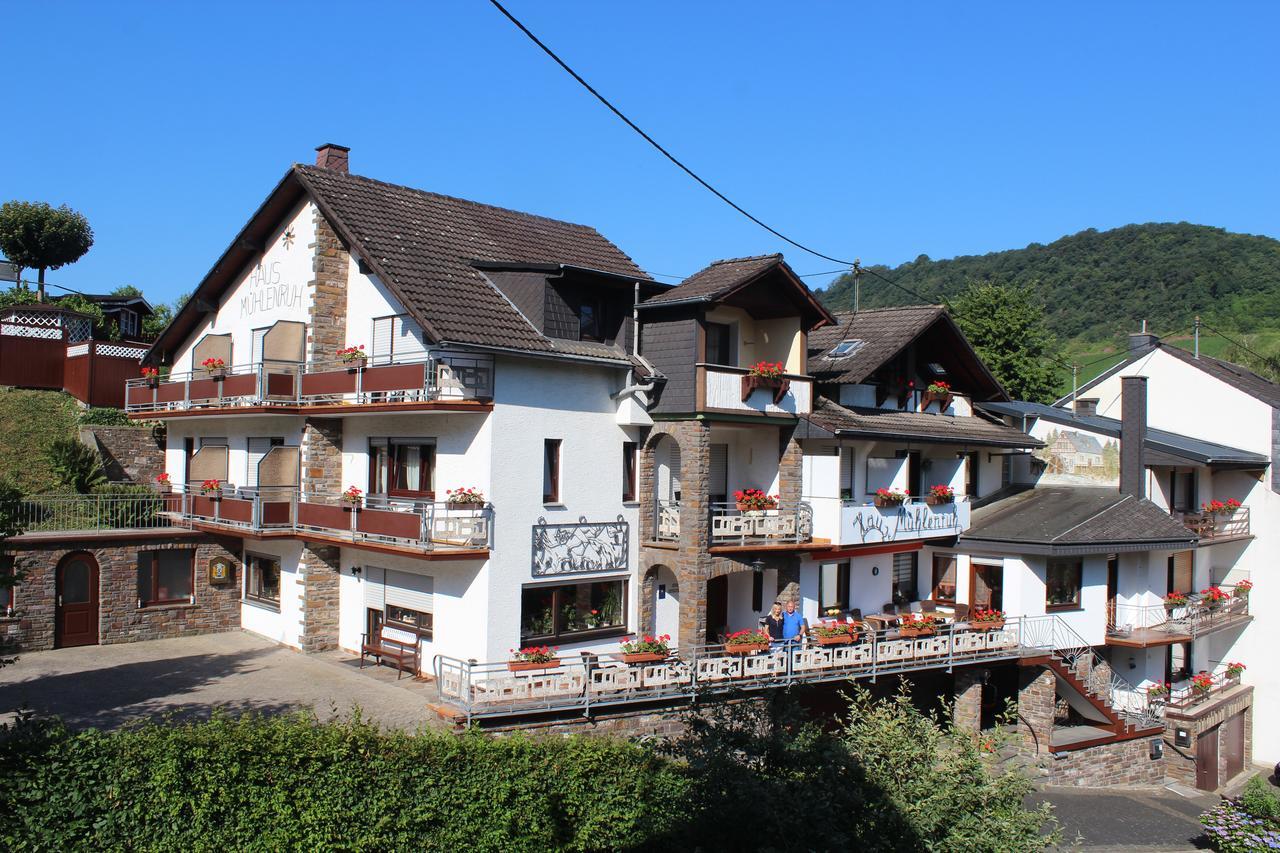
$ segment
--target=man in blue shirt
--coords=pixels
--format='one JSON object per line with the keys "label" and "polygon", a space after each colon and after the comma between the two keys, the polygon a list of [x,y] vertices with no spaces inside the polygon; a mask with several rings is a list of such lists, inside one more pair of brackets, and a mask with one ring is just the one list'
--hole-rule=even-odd
{"label": "man in blue shirt", "polygon": [[783,629],[782,633],[784,641],[798,643],[804,636],[807,626],[801,613],[797,610],[795,600],[791,599],[786,602],[783,618]]}

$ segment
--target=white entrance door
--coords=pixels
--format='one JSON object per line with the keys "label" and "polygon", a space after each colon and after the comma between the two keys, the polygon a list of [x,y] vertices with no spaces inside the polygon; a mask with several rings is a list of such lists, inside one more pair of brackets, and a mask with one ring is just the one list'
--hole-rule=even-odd
{"label": "white entrance door", "polygon": [[661,565],[656,571],[653,592],[654,633],[659,636],[668,634],[674,642],[678,639],[679,620],[679,595],[675,576],[669,568]]}

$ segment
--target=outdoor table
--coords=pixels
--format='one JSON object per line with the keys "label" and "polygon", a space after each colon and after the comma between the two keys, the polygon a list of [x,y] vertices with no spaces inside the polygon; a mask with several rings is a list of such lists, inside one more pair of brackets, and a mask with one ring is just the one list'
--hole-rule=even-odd
{"label": "outdoor table", "polygon": [[863,617],[864,620],[872,625],[874,630],[883,630],[892,627],[896,627],[900,620],[900,616],[888,614],[868,614]]}

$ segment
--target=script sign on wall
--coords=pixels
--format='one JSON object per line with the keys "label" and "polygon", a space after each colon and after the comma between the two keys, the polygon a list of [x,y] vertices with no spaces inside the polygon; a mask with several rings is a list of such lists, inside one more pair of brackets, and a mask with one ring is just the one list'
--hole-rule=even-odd
{"label": "script sign on wall", "polygon": [[626,571],[629,564],[629,525],[620,514],[616,521],[591,523],[581,516],[578,523],[549,524],[542,517],[532,529],[532,574],[536,577],[608,571]]}

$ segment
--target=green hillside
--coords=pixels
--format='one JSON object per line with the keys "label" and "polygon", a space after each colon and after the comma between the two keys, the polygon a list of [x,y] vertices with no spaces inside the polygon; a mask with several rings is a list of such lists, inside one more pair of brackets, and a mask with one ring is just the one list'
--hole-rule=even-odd
{"label": "green hillside", "polygon": [[[1280,241],[1269,237],[1232,233],[1220,228],[1182,223],[1151,223],[1101,231],[1091,229],[1045,244],[1031,244],[1027,248],[936,261],[924,256],[894,268],[880,266],[872,269],[938,303],[959,293],[973,279],[1032,285],[1044,309],[1050,330],[1066,343],[1068,354],[1103,353],[1146,319],[1150,328],[1161,335],[1189,328],[1196,315],[1225,332],[1257,335],[1259,340],[1280,339]],[[863,276],[862,305],[870,308],[920,301],[872,276]],[[821,294],[829,307],[840,310],[852,307],[852,278],[846,274]]]}
{"label": "green hillside", "polygon": [[49,466],[44,450],[54,438],[74,437],[78,431],[79,408],[71,396],[62,392],[0,388],[0,472],[29,495],[55,489],[58,481]]}

